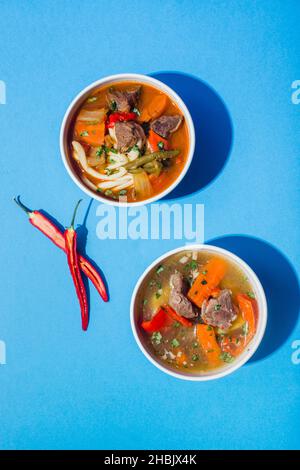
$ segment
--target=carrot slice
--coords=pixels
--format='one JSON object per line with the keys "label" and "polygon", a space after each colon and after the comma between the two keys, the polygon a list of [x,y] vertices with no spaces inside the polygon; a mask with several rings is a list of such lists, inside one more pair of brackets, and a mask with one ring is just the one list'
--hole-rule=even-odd
{"label": "carrot slice", "polygon": [[215,333],[214,328],[210,326],[205,324],[197,324],[197,337],[198,341],[202,348],[205,354],[209,364],[215,366],[219,364],[220,360],[221,348],[217,342]]}
{"label": "carrot slice", "polygon": [[254,335],[256,330],[256,317],[255,313],[257,306],[255,299],[251,299],[245,294],[238,294],[237,297],[238,305],[241,312],[243,318],[248,325],[248,333],[247,335],[251,340]]}
{"label": "carrot slice", "polygon": [[232,356],[238,356],[244,349],[254,336],[256,331],[256,319],[257,303],[255,299],[250,299],[247,295],[243,294],[238,294],[237,297],[238,305],[242,316],[247,326],[245,335],[239,337],[239,341],[240,342],[236,343],[236,338],[228,336],[225,337],[222,342],[222,350],[226,352],[230,352]]}
{"label": "carrot slice", "polygon": [[154,119],[158,117],[162,114],[166,107],[168,102],[168,98],[164,95],[163,94],[159,94],[152,99],[148,106],[146,106],[143,110],[142,108],[140,119],[142,121],[148,121],[152,119]]}
{"label": "carrot slice", "polygon": [[79,140],[87,144],[96,146],[98,145],[102,145],[104,141],[105,129],[105,125],[104,121],[100,123],[90,123],[82,121],[77,120],[75,124],[75,131],[77,135]]}
{"label": "carrot slice", "polygon": [[200,308],[201,308],[203,301],[208,298],[219,284],[223,278],[226,272],[227,268],[227,264],[224,259],[215,257],[209,260],[204,267],[195,280],[189,291],[187,295],[190,300]]}
{"label": "carrot slice", "polygon": [[[151,148],[152,152],[154,152],[158,150],[166,150],[169,148],[168,141],[168,140],[163,138],[156,133],[151,129],[150,128],[149,134],[148,141]],[[159,144],[163,146],[162,149],[159,145]]]}

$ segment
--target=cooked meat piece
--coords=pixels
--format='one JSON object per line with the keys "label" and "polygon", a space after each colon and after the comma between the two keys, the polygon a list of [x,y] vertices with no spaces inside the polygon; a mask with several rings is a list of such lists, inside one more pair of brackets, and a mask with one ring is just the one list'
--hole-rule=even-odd
{"label": "cooked meat piece", "polygon": [[152,128],[154,132],[158,134],[164,138],[168,138],[170,134],[176,131],[179,127],[183,119],[184,118],[180,115],[164,115],[152,121],[151,128]]}
{"label": "cooked meat piece", "polygon": [[137,144],[140,149],[144,146],[146,139],[143,129],[138,123],[131,121],[124,122],[116,122],[114,127],[117,149],[121,151],[127,151],[131,147]]}
{"label": "cooked meat piece", "polygon": [[129,112],[132,108],[136,106],[138,101],[141,89],[141,85],[131,90],[123,91],[113,89],[113,88],[109,90],[107,97],[110,104],[114,101],[116,104],[116,110],[122,112]]}
{"label": "cooked meat piece", "polygon": [[217,298],[212,298],[203,302],[202,306],[202,310],[201,317],[204,322],[212,326],[218,327],[226,330],[230,327],[232,323],[237,317],[236,309],[232,302],[232,296],[231,291],[227,289],[223,289],[220,294]]}
{"label": "cooked meat piece", "polygon": [[170,282],[171,288],[177,292],[181,293],[186,294],[187,291],[189,286],[188,287],[188,283],[186,280],[180,272],[176,272],[170,276]]}
{"label": "cooked meat piece", "polygon": [[169,304],[178,314],[187,318],[193,318],[198,315],[198,311],[187,298],[185,295],[188,289],[188,285],[182,274],[176,271],[170,278],[171,291],[169,298]]}

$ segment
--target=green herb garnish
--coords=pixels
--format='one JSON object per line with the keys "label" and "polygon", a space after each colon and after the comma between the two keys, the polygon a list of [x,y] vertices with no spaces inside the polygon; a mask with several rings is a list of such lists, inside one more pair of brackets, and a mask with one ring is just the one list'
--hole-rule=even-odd
{"label": "green herb garnish", "polygon": [[206,285],[207,283],[207,281],[206,280],[202,280],[201,283],[202,285]]}
{"label": "green herb garnish", "polygon": [[248,297],[252,298],[250,299],[255,299],[255,296],[253,292],[252,291],[248,291],[250,292],[247,292]]}
{"label": "green herb garnish", "polygon": [[160,332],[153,332],[153,334],[151,336],[151,342],[157,344],[158,346],[161,342],[162,338],[162,336]]}
{"label": "green herb garnish", "polygon": [[198,263],[194,260],[191,261],[185,265],[185,269],[188,270],[188,269],[195,270],[198,268]]}
{"label": "green herb garnish", "polygon": [[146,305],[148,301],[148,299],[144,299],[143,301],[143,305]]}
{"label": "green herb garnish", "polygon": [[88,131],[85,130],[81,132],[80,135],[80,136],[85,137],[89,136],[89,135]]}
{"label": "green herb garnish", "polygon": [[193,344],[193,348],[197,348],[199,346],[197,342],[194,342]]}
{"label": "green herb garnish", "polygon": [[220,355],[220,359],[227,363],[232,363],[234,361],[234,357],[229,353],[228,352],[224,352]]}
{"label": "green herb garnish", "polygon": [[161,297],[161,293],[158,292],[157,291],[155,295],[156,299],[157,299]]}
{"label": "green herb garnish", "polygon": [[162,271],[163,273],[164,268],[163,265],[159,265],[156,270],[156,273],[159,275]]}
{"label": "green herb garnish", "polygon": [[119,191],[119,195],[122,196],[127,194],[127,190],[125,189]]}
{"label": "green herb garnish", "polygon": [[171,346],[175,348],[179,346],[180,344],[180,343],[175,337],[171,342]]}
{"label": "green herb garnish", "polygon": [[199,359],[199,355],[197,354],[193,354],[192,356],[192,360],[195,361],[197,361]]}
{"label": "green herb garnish", "polygon": [[201,274],[206,275],[208,271],[206,270],[205,270],[201,272],[203,273]]}
{"label": "green herb garnish", "polygon": [[159,149],[160,150],[164,150],[164,143],[161,141],[160,140],[157,144],[157,146]]}
{"label": "green herb garnish", "polygon": [[113,100],[110,104],[110,107],[111,111],[114,111],[112,112],[116,111],[117,107],[117,103],[114,101]]}
{"label": "green herb garnish", "polygon": [[103,154],[103,147],[99,147],[96,152],[96,156],[99,157]]}
{"label": "green herb garnish", "polygon": [[219,311],[221,308],[221,304],[216,304],[214,307],[214,309],[215,311]]}
{"label": "green herb garnish", "polygon": [[208,330],[206,331],[211,331],[212,329],[212,328],[209,324],[206,329]]}
{"label": "green herb garnish", "polygon": [[134,107],[132,110],[133,113],[137,114],[137,116],[141,116],[139,115],[141,114],[138,108]]}
{"label": "green herb garnish", "polygon": [[176,322],[174,322],[173,326],[177,328],[181,327],[180,326],[180,324],[177,320]]}

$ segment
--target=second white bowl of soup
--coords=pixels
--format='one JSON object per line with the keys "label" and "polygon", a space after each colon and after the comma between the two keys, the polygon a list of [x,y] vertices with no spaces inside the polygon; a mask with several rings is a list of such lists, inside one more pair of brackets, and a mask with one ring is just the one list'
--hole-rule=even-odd
{"label": "second white bowl of soup", "polygon": [[141,276],[133,292],[131,303],[131,323],[134,336],[141,350],[150,361],[161,370],[175,377],[187,380],[202,381],[220,378],[233,372],[247,362],[257,349],[264,335],[267,319],[267,306],[263,287],[253,270],[241,259],[229,251],[210,245],[189,245],[171,251],[154,261]]}
{"label": "second white bowl of soup", "polygon": [[187,172],[193,156],[195,144],[195,132],[191,116],[183,101],[171,88],[158,80],[146,75],[132,74],[119,74],[103,78],[85,88],[73,101],[66,112],[61,128],[60,139],[61,153],[65,167],[73,180],[81,189],[94,198],[106,203],[120,206],[125,205],[138,205],[156,201],[171,192],[179,183]]}

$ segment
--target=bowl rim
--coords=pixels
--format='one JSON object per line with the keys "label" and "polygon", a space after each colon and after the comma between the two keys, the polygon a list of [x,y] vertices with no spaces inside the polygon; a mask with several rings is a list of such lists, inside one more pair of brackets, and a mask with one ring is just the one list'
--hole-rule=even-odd
{"label": "bowl rim", "polygon": [[[202,243],[204,244],[188,244],[176,248],[165,253],[154,260],[144,271],[139,278],[136,284],[132,294],[130,306],[130,322],[133,335],[141,351],[152,364],[165,373],[176,378],[192,381],[203,381],[214,380],[229,375],[241,367],[251,358],[258,348],[263,338],[266,328],[268,312],[267,311],[267,303],[265,293],[261,283],[253,269],[242,259],[230,251],[213,245]],[[254,337],[242,354],[238,356],[234,362],[224,367],[206,375],[204,374],[200,375],[177,372],[166,367],[154,359],[154,358],[148,351],[140,339],[138,332],[138,327],[135,316],[135,304],[137,295],[140,287],[144,279],[147,275],[156,265],[172,255],[184,251],[201,251],[204,250],[214,252],[228,258],[238,265],[242,271],[246,273],[249,278],[250,282],[254,289],[259,307],[258,326]]]}
{"label": "bowl rim", "polygon": [[[63,163],[70,177],[81,190],[94,199],[112,206],[121,207],[128,207],[139,206],[152,203],[163,198],[174,190],[179,184],[187,173],[194,155],[195,147],[195,130],[193,121],[190,113],[186,105],[180,96],[170,87],[163,82],[149,75],[132,73],[121,73],[103,77],[89,84],[76,95],[69,105],[64,115],[60,129],[60,152]],[[116,200],[111,200],[102,196],[97,194],[85,185],[76,174],[69,163],[65,150],[65,145],[68,133],[68,129],[70,121],[70,117],[84,97],[88,95],[90,91],[102,85],[108,84],[110,82],[125,81],[130,80],[144,83],[148,83],[168,94],[176,103],[182,112],[184,116],[188,129],[189,137],[189,149],[186,161],[182,171],[170,186],[160,193],[152,197],[142,201],[131,202]]]}

